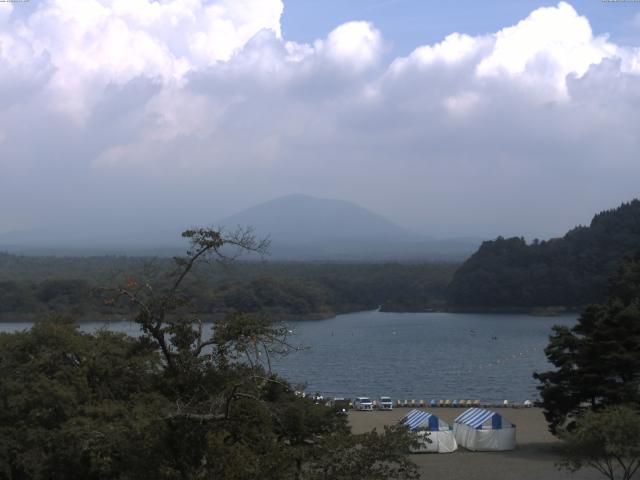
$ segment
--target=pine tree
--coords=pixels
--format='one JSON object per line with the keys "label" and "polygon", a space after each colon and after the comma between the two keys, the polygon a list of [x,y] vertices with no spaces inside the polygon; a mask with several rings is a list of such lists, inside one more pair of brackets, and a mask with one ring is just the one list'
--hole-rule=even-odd
{"label": "pine tree", "polygon": [[554,326],[554,332],[545,351],[548,359],[557,369],[533,375],[542,383],[540,390],[547,420],[553,433],[557,433],[559,429],[570,426],[576,416],[586,408],[597,410],[605,406],[640,402],[640,253],[635,256],[624,259],[610,283],[610,296],[606,303],[587,307],[580,317],[577,325],[572,328]]}

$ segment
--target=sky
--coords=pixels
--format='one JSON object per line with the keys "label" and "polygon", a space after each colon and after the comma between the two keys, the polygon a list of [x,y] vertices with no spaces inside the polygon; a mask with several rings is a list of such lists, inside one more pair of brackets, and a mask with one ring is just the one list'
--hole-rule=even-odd
{"label": "sky", "polygon": [[56,226],[75,231],[141,231],[211,223],[248,207],[291,192],[353,201],[415,231],[437,237],[517,235],[542,238],[556,237],[575,225],[589,222],[594,213],[639,196],[640,2],[601,1],[559,2],[520,1],[340,0],[34,0],[16,3],[0,2],[0,232]]}

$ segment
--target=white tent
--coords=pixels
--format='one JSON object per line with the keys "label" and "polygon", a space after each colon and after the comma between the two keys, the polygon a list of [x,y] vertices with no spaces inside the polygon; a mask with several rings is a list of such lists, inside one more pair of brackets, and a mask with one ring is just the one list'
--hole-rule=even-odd
{"label": "white tent", "polygon": [[431,413],[413,409],[400,422],[407,426],[411,431],[415,433],[418,439],[418,447],[409,449],[413,453],[425,453],[429,452],[438,453],[451,453],[457,449],[457,444],[452,430],[450,426]]}
{"label": "white tent", "polygon": [[460,445],[469,450],[476,451],[498,451],[511,450],[515,449],[516,443],[516,426],[504,420],[502,416],[496,412],[479,408],[472,408],[467,410],[455,419],[453,429],[456,441]]}

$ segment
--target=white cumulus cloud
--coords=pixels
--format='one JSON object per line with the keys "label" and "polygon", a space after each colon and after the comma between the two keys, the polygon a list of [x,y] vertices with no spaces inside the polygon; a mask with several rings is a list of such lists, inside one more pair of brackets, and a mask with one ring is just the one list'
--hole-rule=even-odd
{"label": "white cumulus cloud", "polygon": [[380,32],[373,27],[370,23],[362,21],[353,21],[339,26],[330,33],[325,41],[320,41],[316,42],[315,48],[326,54],[328,58],[345,68],[351,68],[357,71],[363,70],[376,64],[379,59],[382,52],[382,38]]}
{"label": "white cumulus cloud", "polygon": [[480,76],[490,76],[503,74],[520,77],[534,86],[540,83],[551,83],[561,94],[566,92],[565,76],[572,74],[583,76],[591,65],[600,63],[602,59],[618,55],[618,48],[602,36],[594,37],[589,21],[584,17],[580,16],[572,6],[562,1],[557,7],[541,8],[533,12],[525,19],[514,26],[503,29],[495,34],[495,45],[490,55],[483,59],[477,67],[477,71]]}
{"label": "white cumulus cloud", "polygon": [[189,71],[220,61],[226,61],[261,30],[270,30],[280,35],[280,18],[283,6],[281,0],[220,0],[206,3],[198,0],[171,0],[164,2],[149,0],[46,0],[41,3],[35,12],[24,22],[5,23],[2,34],[5,49],[20,41],[25,42],[32,50],[31,59],[35,64],[39,58],[47,57],[54,74],[47,84],[54,106],[71,114],[78,119],[85,119],[108,84],[124,84],[139,76],[159,78],[166,83],[179,83]]}

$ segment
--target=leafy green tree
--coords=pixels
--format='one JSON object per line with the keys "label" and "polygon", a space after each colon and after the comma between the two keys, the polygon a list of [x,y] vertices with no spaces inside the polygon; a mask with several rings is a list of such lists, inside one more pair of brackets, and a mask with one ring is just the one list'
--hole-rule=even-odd
{"label": "leafy green tree", "polygon": [[313,453],[314,460],[309,463],[307,476],[308,480],[347,480],[357,478],[372,480],[383,480],[395,478],[417,479],[419,477],[412,462],[407,458],[406,453],[409,444],[416,440],[407,440],[407,430],[403,427],[386,427],[382,434],[375,431],[356,436],[331,436],[323,439]]}
{"label": "leafy green tree", "polygon": [[42,479],[121,478],[119,471],[135,472],[143,479],[145,468],[139,461],[138,452],[145,452],[148,439],[139,433],[161,418],[161,410],[167,407],[166,400],[154,392],[155,377],[161,366],[153,345],[118,334],[104,331],[94,335],[82,334],[70,323],[43,322],[35,325],[30,331],[0,335],[0,472],[0,479]]}
{"label": "leafy green tree", "polygon": [[[116,291],[118,298],[128,299],[136,311],[136,320],[142,327],[146,339],[157,344],[164,360],[163,394],[177,407],[168,415],[172,423],[173,437],[184,452],[170,467],[181,478],[198,478],[210,476],[225,478],[297,479],[312,478],[311,460],[318,461],[317,453],[322,445],[326,453],[319,461],[332,462],[334,458],[327,453],[342,450],[345,442],[351,442],[352,458],[366,464],[377,464],[373,449],[361,447],[369,440],[369,436],[351,436],[344,417],[325,407],[314,405],[312,401],[296,397],[289,385],[270,370],[270,356],[293,347],[286,342],[287,330],[273,325],[263,318],[237,314],[217,323],[210,335],[206,336],[201,319],[193,315],[188,297],[182,290],[185,279],[202,263],[212,258],[223,262],[227,260],[230,248],[263,253],[267,245],[256,240],[251,231],[240,230],[226,237],[220,230],[198,229],[184,232],[191,245],[187,256],[175,259],[176,269],[165,282],[153,287],[148,283],[130,279]],[[395,435],[395,446],[384,459],[386,478],[413,478],[416,468],[399,453],[408,447],[409,437],[404,433]],[[372,469],[354,473],[350,478],[371,478]],[[403,467],[394,472],[393,467],[399,461]]]}
{"label": "leafy green tree", "polygon": [[625,406],[612,406],[597,412],[590,410],[586,411],[575,423],[574,428],[561,431],[561,438],[565,441],[564,450],[564,458],[559,466],[574,472],[586,467],[593,468],[610,480],[630,480],[640,467],[640,414],[637,409]]}
{"label": "leafy green tree", "polygon": [[625,260],[611,280],[611,295],[607,303],[587,307],[580,317],[577,325],[572,328],[556,327],[545,352],[549,360],[557,369],[533,375],[541,382],[540,390],[546,417],[550,424],[551,431],[555,433],[568,426],[585,408],[598,409],[608,405],[640,402],[640,255]]}

